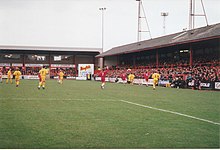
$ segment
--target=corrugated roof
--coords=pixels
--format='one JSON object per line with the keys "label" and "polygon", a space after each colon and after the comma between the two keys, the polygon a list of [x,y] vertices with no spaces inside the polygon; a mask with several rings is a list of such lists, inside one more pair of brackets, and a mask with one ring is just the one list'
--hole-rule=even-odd
{"label": "corrugated roof", "polygon": [[0,50],[22,50],[20,51],[25,50],[41,51],[58,51],[73,52],[99,52],[99,53],[103,50],[100,48],[87,48],[71,47],[51,47],[35,46],[16,46],[4,45],[0,45]]}
{"label": "corrugated roof", "polygon": [[100,57],[111,56],[116,55],[129,53],[141,51],[145,50],[149,50],[168,46],[175,45],[183,43],[188,43],[197,41],[201,41],[206,39],[219,38],[220,36],[220,23],[212,25],[211,25],[195,29],[186,31],[184,31],[169,35],[152,39],[138,42],[125,45],[121,46],[115,47],[103,53],[96,56],[96,57]]}

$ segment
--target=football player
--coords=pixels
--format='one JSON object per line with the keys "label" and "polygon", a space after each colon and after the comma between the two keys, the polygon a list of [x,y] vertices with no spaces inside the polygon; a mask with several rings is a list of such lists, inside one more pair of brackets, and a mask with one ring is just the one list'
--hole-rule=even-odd
{"label": "football player", "polygon": [[0,68],[0,83],[2,83],[2,70]]}
{"label": "football player", "polygon": [[154,71],[153,76],[152,74],[153,82],[153,90],[155,90],[157,83],[158,85],[158,81],[160,78],[160,74],[156,72],[158,71]]}
{"label": "football player", "polygon": [[10,79],[10,81],[11,85],[13,83],[12,80],[12,75],[11,68],[10,68],[7,73],[7,78],[6,83],[7,85]]}
{"label": "football player", "polygon": [[102,89],[104,89],[105,83],[105,78],[108,71],[108,68],[104,69],[99,73],[99,75],[101,78],[101,83],[102,81],[101,88]]}
{"label": "football player", "polygon": [[40,79],[39,85],[38,88],[39,90],[42,86],[43,89],[45,89],[46,75],[48,74],[48,71],[44,65],[43,68],[39,71]]}
{"label": "football player", "polygon": [[144,77],[146,82],[146,86],[148,86],[149,73],[146,71],[146,74],[145,72]]}
{"label": "football player", "polygon": [[63,79],[64,75],[63,71],[60,69],[60,71],[58,75],[59,75],[59,81],[58,81],[61,85],[63,83]]}
{"label": "football player", "polygon": [[19,86],[21,73],[19,70],[19,68],[16,68],[16,70],[13,74],[15,77],[16,87],[18,87]]}

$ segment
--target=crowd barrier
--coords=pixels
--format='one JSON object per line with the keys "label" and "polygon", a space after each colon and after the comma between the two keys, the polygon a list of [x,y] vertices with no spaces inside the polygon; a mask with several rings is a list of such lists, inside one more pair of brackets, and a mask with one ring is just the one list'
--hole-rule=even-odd
{"label": "crowd barrier", "polygon": [[[218,82],[202,82],[201,81],[200,86],[202,89],[213,90],[220,90],[220,81],[216,81]],[[134,84],[144,85],[148,84],[149,85],[153,85],[153,79],[149,79],[147,83],[145,79],[134,79]],[[23,75],[19,78],[23,79],[27,79],[34,80],[39,79],[37,75]],[[107,82],[116,82],[117,79],[117,83],[123,83],[123,80],[120,78],[110,78],[106,77],[105,80]],[[159,80],[158,83],[159,86],[164,86],[164,87],[170,84],[168,80]],[[71,77],[66,77],[66,79],[79,80],[87,80],[87,78],[85,77],[73,77],[69,76]],[[194,87],[195,85],[194,80],[190,82],[189,81],[187,87],[190,88]],[[96,77],[95,80],[97,81],[101,81],[101,77]],[[7,75],[2,75],[3,80],[4,79],[7,79]],[[58,77],[56,76],[52,78],[54,79],[58,79]],[[49,78],[49,77],[50,76],[46,77]],[[127,80],[124,81],[127,82]]]}
{"label": "crowd barrier", "polygon": [[[201,82],[200,85],[202,89],[216,90],[220,90],[220,81],[216,82]],[[149,79],[147,83],[145,79],[134,79],[134,82],[132,83],[136,84],[147,85],[145,84],[152,85],[153,85],[153,79]],[[158,83],[159,86],[169,87],[167,86],[170,85],[169,80],[159,80]],[[105,80],[107,82],[116,82],[116,78],[110,78],[106,77]],[[187,87],[190,88],[194,87],[194,81],[190,82],[189,82]],[[123,80],[121,78],[117,78],[117,83],[123,83]],[[101,81],[101,77],[96,77],[95,80],[97,81]],[[126,81],[127,83],[127,80]]]}

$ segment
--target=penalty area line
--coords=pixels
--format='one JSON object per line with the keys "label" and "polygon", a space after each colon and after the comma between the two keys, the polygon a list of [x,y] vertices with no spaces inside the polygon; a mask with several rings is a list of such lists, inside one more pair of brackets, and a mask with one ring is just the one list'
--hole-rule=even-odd
{"label": "penalty area line", "polygon": [[142,107],[151,109],[160,111],[173,114],[186,117],[189,118],[190,118],[201,121],[206,122],[217,125],[220,125],[220,123],[211,121],[209,120],[204,119],[196,117],[193,116],[180,113],[168,110],[162,109],[157,108],[149,106],[136,103],[128,101],[123,100],[119,100],[119,101],[130,104]]}

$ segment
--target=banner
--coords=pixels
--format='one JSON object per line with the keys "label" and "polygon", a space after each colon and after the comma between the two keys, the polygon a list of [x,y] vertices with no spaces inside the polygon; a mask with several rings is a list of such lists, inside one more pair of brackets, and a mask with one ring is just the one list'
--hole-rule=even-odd
{"label": "banner", "polygon": [[[147,83],[145,79],[134,79],[134,82],[132,83],[136,84],[140,84],[147,85],[145,84],[152,85],[153,85],[153,79],[149,79]],[[107,82],[115,82],[116,78],[110,78],[106,77],[105,80]],[[118,83],[123,83],[123,80],[120,78],[118,78]],[[96,77],[95,80],[97,81],[101,81],[101,77]],[[127,84],[127,79],[126,82]]]}
{"label": "banner", "polygon": [[204,88],[211,88],[211,83],[209,82],[205,83],[201,82],[203,83],[200,83],[200,86]]}
{"label": "banner", "polygon": [[51,68],[75,68],[75,64],[51,64]]}
{"label": "banner", "polygon": [[[7,79],[7,75],[2,75],[2,79]],[[11,74],[11,79],[13,77]]]}
{"label": "banner", "polygon": [[87,80],[87,78],[85,77],[76,77],[76,80]]}
{"label": "banner", "polygon": [[23,67],[23,64],[21,63],[12,63],[12,66],[15,67]]}
{"label": "banner", "polygon": [[25,64],[25,67],[43,67],[44,66],[49,67],[49,64]]}
{"label": "banner", "polygon": [[78,64],[78,77],[87,77],[87,74],[94,74],[94,64]]}
{"label": "banner", "polygon": [[77,78],[73,76],[67,76],[66,79],[73,80],[75,80]]}
{"label": "banner", "polygon": [[25,64],[25,67],[43,67],[43,64]]}
{"label": "banner", "polygon": [[10,67],[10,63],[0,63],[0,66],[5,67],[3,66],[7,67]]}
{"label": "banner", "polygon": [[196,81],[192,80],[191,82],[188,82],[188,86],[191,87],[195,86],[194,85],[194,82]]}
{"label": "banner", "polygon": [[162,86],[167,86],[165,85],[169,84],[169,80],[159,80],[158,84]]}
{"label": "banner", "polygon": [[23,78],[26,79],[36,79],[34,80],[39,79],[38,75],[23,75]]}
{"label": "banner", "polygon": [[215,89],[220,90],[220,82],[215,82]]}

